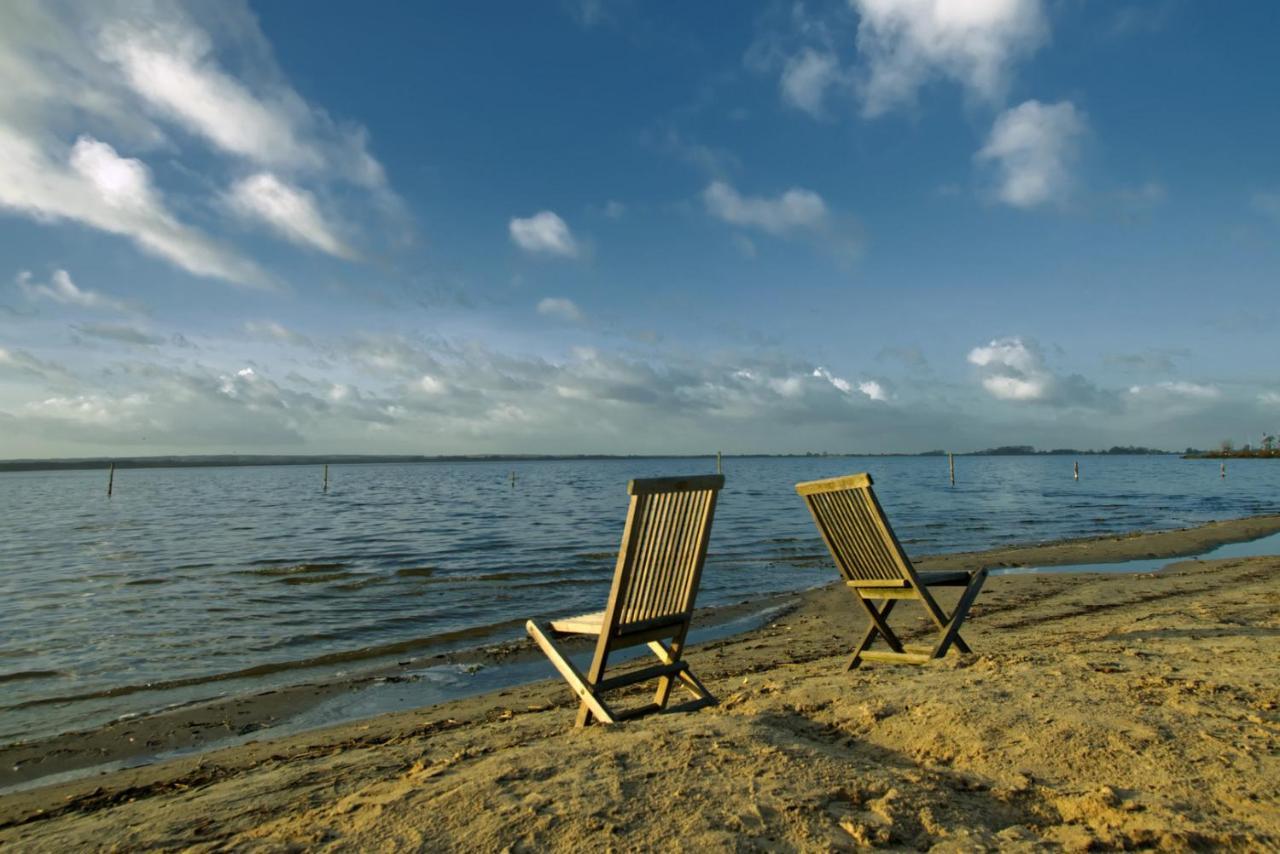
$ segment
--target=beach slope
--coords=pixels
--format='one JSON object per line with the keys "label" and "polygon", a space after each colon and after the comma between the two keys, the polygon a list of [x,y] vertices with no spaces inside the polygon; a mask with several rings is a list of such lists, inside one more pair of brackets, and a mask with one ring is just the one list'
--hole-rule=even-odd
{"label": "beach slope", "polygon": [[546,848],[837,850],[870,846],[931,848],[941,850],[1128,847],[1262,849],[1280,847],[1280,583],[1280,557],[1184,562],[1154,575],[1016,575],[991,578],[964,631],[976,653],[915,668],[873,665],[848,673],[841,666],[863,623],[844,590],[833,587],[804,594],[795,610],[759,631],[693,648],[689,660],[720,700],[718,707],[670,712],[612,727],[573,731],[571,697],[562,683],[547,682],[427,709],[0,797],[0,846],[24,850],[165,847],[484,850]]}

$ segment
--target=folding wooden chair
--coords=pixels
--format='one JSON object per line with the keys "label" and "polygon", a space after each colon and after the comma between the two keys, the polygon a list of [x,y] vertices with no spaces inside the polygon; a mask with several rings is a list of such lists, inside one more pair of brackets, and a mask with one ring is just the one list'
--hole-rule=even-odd
{"label": "folding wooden chair", "polygon": [[[870,474],[863,473],[797,484],[796,489],[806,503],[846,584],[869,614],[871,624],[850,658],[846,669],[856,668],[863,660],[919,664],[945,655],[952,644],[962,653],[972,652],[958,631],[987,576],[986,568],[971,571],[917,572],[893,532],[874,493]],[[918,599],[941,634],[932,646],[905,646],[886,621],[898,600]],[[952,613],[948,617],[927,589],[936,586],[965,587]],[[873,651],[868,649],[878,637],[883,638],[890,651]],[[871,600],[885,600],[881,609]]]}
{"label": "folding wooden chair", "polygon": [[[714,704],[714,698],[680,658],[691,621],[710,534],[717,495],[725,480],[722,475],[632,480],[628,487],[631,498],[611,590],[605,611],[552,621],[528,621],[526,629],[581,700],[575,726],[587,725],[592,718],[606,724],[665,708],[676,678],[699,700]],[[615,711],[604,699],[605,691],[654,679],[659,680],[653,704],[622,712]],[[612,651],[646,643],[661,663],[611,677],[604,675]],[[572,635],[596,636],[595,655],[585,676],[552,639]]]}

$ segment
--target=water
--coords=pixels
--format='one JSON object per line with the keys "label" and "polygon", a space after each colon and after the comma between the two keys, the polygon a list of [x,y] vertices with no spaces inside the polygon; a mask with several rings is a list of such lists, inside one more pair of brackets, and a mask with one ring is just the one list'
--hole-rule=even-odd
{"label": "water", "polygon": [[[105,497],[105,471],[0,473],[0,742],[39,737],[173,704],[327,676],[367,665],[517,637],[525,618],[599,609],[605,600],[626,507],[627,478],[709,471],[711,460],[613,460],[332,466],[330,493],[322,494],[320,467],[153,469],[117,471],[114,498]],[[1072,481],[1070,457],[958,458],[956,488],[947,484],[945,458],[729,459],[699,605],[723,604],[823,583],[835,577],[807,513],[791,487],[798,481],[863,470],[874,473],[878,493],[908,551],[918,555],[1142,529],[1169,528],[1280,510],[1280,467],[1270,461],[1232,461],[1229,479],[1218,478],[1218,463],[1163,457],[1085,457],[1080,482]]]}

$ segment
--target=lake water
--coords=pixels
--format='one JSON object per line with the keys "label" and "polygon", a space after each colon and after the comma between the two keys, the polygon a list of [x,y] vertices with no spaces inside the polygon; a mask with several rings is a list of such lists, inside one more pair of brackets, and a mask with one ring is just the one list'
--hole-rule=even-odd
{"label": "lake water", "polygon": [[[604,604],[625,514],[628,478],[711,472],[714,462],[684,459],[356,465],[330,467],[330,492],[322,493],[319,466],[118,470],[110,500],[103,471],[0,473],[0,743],[38,737],[172,704],[329,676],[369,665],[518,637],[526,618],[597,610]],[[1280,466],[1270,461],[1231,461],[1225,482],[1215,461],[1111,456],[1081,458],[1082,479],[1074,481],[1069,457],[958,457],[956,487],[948,486],[945,458],[728,458],[699,605],[722,604],[827,582],[836,577],[793,483],[863,470],[873,472],[879,496],[908,552],[919,555],[1134,530],[1171,528],[1280,510]]]}

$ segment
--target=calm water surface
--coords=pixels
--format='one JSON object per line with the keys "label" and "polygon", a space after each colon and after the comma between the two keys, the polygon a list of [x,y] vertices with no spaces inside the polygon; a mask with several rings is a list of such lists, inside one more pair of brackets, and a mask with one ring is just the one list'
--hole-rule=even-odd
{"label": "calm water surface", "polygon": [[[327,494],[322,494],[319,467],[159,469],[117,471],[114,497],[105,497],[105,472],[0,473],[0,742],[38,737],[172,704],[321,677],[375,663],[518,636],[527,617],[597,609],[604,604],[626,509],[627,478],[708,472],[714,464],[695,460],[333,465]],[[866,469],[874,473],[879,495],[908,551],[917,555],[1132,530],[1170,528],[1280,509],[1280,466],[1270,461],[1231,461],[1228,480],[1218,477],[1218,463],[1165,457],[1083,457],[1081,481],[1073,481],[1069,457],[957,458],[957,487],[947,485],[945,458],[726,459],[727,484],[719,504],[699,605],[714,605],[822,583],[835,577],[793,483]]]}

